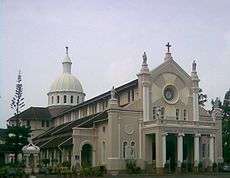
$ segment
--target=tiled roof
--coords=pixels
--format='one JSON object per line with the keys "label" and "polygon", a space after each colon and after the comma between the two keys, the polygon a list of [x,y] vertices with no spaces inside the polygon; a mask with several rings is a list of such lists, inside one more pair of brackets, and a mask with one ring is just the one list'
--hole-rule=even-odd
{"label": "tiled roof", "polygon": [[45,107],[30,107],[19,114],[12,117],[7,120],[10,121],[11,121],[19,119],[26,120],[50,120],[51,118],[51,116],[49,110]]}
{"label": "tiled roof", "polygon": [[58,135],[62,135],[68,133],[72,133],[72,129],[77,126],[84,127],[89,128],[87,127],[92,127],[94,122],[107,118],[107,112],[105,111],[103,112],[97,113],[92,115],[81,118],[70,122],[65,123],[56,127],[51,128],[42,134],[35,138],[34,137],[34,142],[37,142],[37,140],[49,137],[52,137]]}

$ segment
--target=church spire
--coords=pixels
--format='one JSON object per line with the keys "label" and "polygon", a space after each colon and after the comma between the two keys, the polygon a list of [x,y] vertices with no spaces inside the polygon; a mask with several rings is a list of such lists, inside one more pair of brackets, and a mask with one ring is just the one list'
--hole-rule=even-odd
{"label": "church spire", "polygon": [[71,67],[72,63],[70,58],[69,55],[69,50],[68,49],[70,48],[66,47],[65,46],[66,51],[66,55],[62,63],[63,65],[63,73],[66,73],[71,74]]}
{"label": "church spire", "polygon": [[165,45],[167,48],[167,52],[165,54],[165,58],[164,59],[165,61],[169,60],[173,60],[173,56],[172,58],[170,51],[170,47],[172,47],[169,42]]}

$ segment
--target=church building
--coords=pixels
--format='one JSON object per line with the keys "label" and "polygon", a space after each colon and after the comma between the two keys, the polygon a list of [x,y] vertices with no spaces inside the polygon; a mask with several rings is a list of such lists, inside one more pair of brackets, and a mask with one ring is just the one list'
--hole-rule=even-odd
{"label": "church building", "polygon": [[203,108],[199,103],[199,78],[197,70],[197,63],[193,61],[190,75],[180,67],[173,58],[170,52],[170,46],[168,43],[168,48],[161,65],[155,68],[150,70],[148,66],[147,54],[145,52],[142,57],[142,64],[137,72],[137,78],[130,82],[94,97],[85,101],[85,94],[81,83],[71,72],[72,61],[69,56],[67,46],[66,49],[66,55],[62,63],[63,67],[63,71],[59,78],[53,82],[48,93],[48,107],[31,107],[24,111],[18,115],[8,119],[9,124],[14,124],[18,118],[22,124],[31,126],[33,143],[41,149],[39,157],[41,163],[43,159],[49,159],[51,165],[56,165],[63,162],[69,162],[73,168],[83,165],[97,166],[104,165],[109,172],[119,172],[126,169],[126,160],[135,160],[137,165],[142,169],[160,173],[167,162],[173,170],[182,165],[184,161],[191,162],[196,168],[201,161],[207,166],[223,161],[222,154],[222,146],[221,109],[216,105],[211,113]]}

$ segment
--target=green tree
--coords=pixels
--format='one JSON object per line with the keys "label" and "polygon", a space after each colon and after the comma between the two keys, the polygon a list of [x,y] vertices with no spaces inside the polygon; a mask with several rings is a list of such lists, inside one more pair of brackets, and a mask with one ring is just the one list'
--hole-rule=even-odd
{"label": "green tree", "polygon": [[19,155],[22,151],[23,146],[27,145],[28,143],[28,139],[30,136],[31,131],[30,127],[22,126],[18,124],[13,126],[8,125],[6,131],[5,145],[5,149],[9,152],[14,154],[15,156],[15,160],[16,164],[17,162],[18,153]]}
{"label": "green tree", "polygon": [[30,133],[31,131],[30,127],[22,126],[20,122],[19,117],[16,116],[21,113],[21,109],[25,106],[24,101],[23,94],[22,77],[21,72],[20,70],[17,79],[15,94],[11,102],[11,107],[14,111],[14,114],[17,120],[16,119],[16,124],[7,125],[5,143],[4,148],[9,152],[14,154],[15,156],[15,162],[17,163],[18,158],[18,154],[22,152],[22,148],[27,144],[28,144],[28,137],[30,137]]}
{"label": "green tree", "polygon": [[222,125],[223,147],[223,155],[224,159],[226,162],[230,162],[230,88],[229,91],[226,92],[223,103],[221,107],[223,111],[223,118]]}
{"label": "green tree", "polygon": [[19,114],[21,110],[25,105],[23,96],[23,92],[22,77],[20,69],[19,71],[19,75],[18,73],[17,81],[16,85],[15,94],[11,101],[11,109],[15,110],[14,111],[14,115],[15,115]]}

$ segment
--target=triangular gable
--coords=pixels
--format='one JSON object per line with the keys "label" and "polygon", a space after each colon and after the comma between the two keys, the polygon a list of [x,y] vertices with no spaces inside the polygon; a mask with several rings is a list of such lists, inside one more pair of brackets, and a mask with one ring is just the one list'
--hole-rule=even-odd
{"label": "triangular gable", "polygon": [[191,81],[191,78],[189,74],[184,70],[173,60],[168,60],[166,61],[154,69],[150,71],[151,75],[151,76],[153,79],[160,75],[160,74],[165,73],[174,73],[183,79],[184,79],[185,83],[187,81]]}

